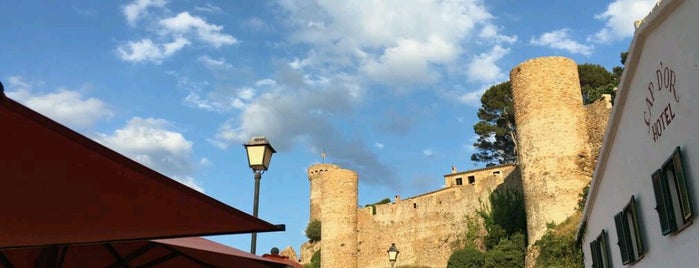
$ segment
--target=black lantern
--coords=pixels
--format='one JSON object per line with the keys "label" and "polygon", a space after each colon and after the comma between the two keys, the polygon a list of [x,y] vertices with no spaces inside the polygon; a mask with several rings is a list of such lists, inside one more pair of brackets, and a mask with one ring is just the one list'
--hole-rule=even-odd
{"label": "black lantern", "polygon": [[391,267],[394,267],[394,265],[397,259],[399,252],[399,251],[395,245],[395,243],[392,243],[390,248],[387,251],[389,260],[391,264]]}

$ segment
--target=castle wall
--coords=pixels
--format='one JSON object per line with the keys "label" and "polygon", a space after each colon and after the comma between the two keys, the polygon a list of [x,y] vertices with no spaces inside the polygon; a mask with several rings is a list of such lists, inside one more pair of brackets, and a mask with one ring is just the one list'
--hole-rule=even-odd
{"label": "castle wall", "polygon": [[315,184],[320,180],[320,196],[316,196],[319,207],[319,218],[322,224],[321,231],[321,267],[338,267],[357,268],[357,211],[358,201],[357,197],[358,187],[358,174],[354,171],[340,168],[337,166],[328,166],[323,164],[312,166],[309,170],[320,170],[319,167],[323,170],[318,177],[309,176]]}
{"label": "castle wall", "polygon": [[487,205],[489,194],[497,188],[506,186],[521,189],[519,175],[514,166],[503,166],[501,175],[492,175],[492,172],[481,172],[482,177],[473,185],[465,185],[449,187],[433,192],[387,204],[377,205],[374,214],[371,207],[359,209],[358,218],[358,267],[388,267],[387,251],[391,243],[395,243],[400,252],[396,266],[407,265],[433,267],[446,267],[447,261],[453,251],[463,246],[463,239],[467,229],[466,215],[474,216],[476,211],[482,208],[483,203]]}
{"label": "castle wall", "polygon": [[560,223],[574,213],[577,205],[578,195],[590,179],[589,174],[583,167],[590,159],[585,112],[582,105],[582,99],[576,63],[568,58],[560,57],[544,57],[528,60],[514,68],[510,75],[517,130],[518,152],[518,160],[521,169],[527,219],[528,240],[531,245],[544,235],[548,222]]}
{"label": "castle wall", "polygon": [[586,117],[588,140],[590,151],[590,161],[588,161],[588,165],[585,165],[585,172],[591,177],[597,162],[597,160],[604,136],[608,120],[611,113],[612,104],[611,99],[611,95],[603,94],[602,98],[590,104],[584,106]]}

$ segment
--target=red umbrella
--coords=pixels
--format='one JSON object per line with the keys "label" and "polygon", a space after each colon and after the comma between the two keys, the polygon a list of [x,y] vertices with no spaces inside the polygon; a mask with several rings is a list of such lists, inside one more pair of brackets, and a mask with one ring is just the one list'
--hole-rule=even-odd
{"label": "red umbrella", "polygon": [[[0,250],[0,263],[5,267],[217,267],[276,268],[287,267],[286,263],[261,257],[199,237],[156,240],[147,240],[67,246],[56,246],[52,248],[28,248]],[[55,255],[48,258],[47,255]]]}
{"label": "red umbrella", "polygon": [[6,97],[0,83],[0,209],[4,218],[0,223],[0,249],[27,248],[42,248],[45,255],[59,257],[60,250],[54,250],[68,247],[69,251],[81,244],[90,245],[97,244],[118,245],[112,242],[241,233],[278,231],[284,230],[284,226],[271,224],[231,207],[171,179],[107,148]]}

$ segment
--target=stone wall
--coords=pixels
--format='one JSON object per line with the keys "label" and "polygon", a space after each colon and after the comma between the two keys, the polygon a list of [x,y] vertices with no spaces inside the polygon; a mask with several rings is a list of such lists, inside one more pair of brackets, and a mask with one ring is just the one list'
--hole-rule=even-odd
{"label": "stone wall", "polygon": [[396,266],[407,265],[425,267],[446,267],[447,261],[453,251],[463,246],[463,239],[467,229],[467,215],[475,216],[475,212],[488,204],[488,196],[493,190],[505,187],[521,189],[519,174],[514,166],[509,165],[501,167],[502,175],[492,175],[492,171],[488,172],[483,171],[475,184],[449,187],[436,191],[382,205],[377,205],[375,211],[371,207],[359,209],[358,222],[358,267],[388,267],[387,251],[391,243],[395,243],[400,252]]}
{"label": "stone wall", "polygon": [[597,162],[598,155],[601,148],[608,120],[611,113],[612,104],[611,95],[607,94],[603,94],[601,98],[593,103],[589,104],[584,107],[585,111],[587,126],[588,141],[590,150],[591,159],[585,167],[585,172],[591,177]]}
{"label": "stone wall", "polygon": [[582,99],[576,63],[568,58],[560,57],[543,57],[529,60],[515,67],[510,73],[517,131],[519,165],[521,169],[527,219],[528,240],[531,244],[540,239],[545,232],[547,223],[560,223],[575,212],[580,192],[590,179],[589,173],[582,167],[591,160],[588,142],[586,115],[582,105]]}

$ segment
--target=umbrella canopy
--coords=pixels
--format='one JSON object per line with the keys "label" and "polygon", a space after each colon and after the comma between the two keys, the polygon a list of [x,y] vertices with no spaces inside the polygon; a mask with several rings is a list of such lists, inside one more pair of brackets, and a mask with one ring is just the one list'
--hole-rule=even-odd
{"label": "umbrella canopy", "polygon": [[[256,232],[279,231],[285,227],[271,224],[231,207],[171,179],[113,151],[41,115],[5,96],[0,83],[0,209],[4,218],[0,221],[0,249],[57,245],[72,245],[124,241]],[[235,194],[235,188],[231,188],[231,194]]]}
{"label": "umbrella canopy", "polygon": [[288,267],[284,262],[264,258],[248,253],[199,237],[149,240],[67,246],[61,246],[38,248],[25,248],[0,250],[0,266],[9,267],[161,267],[216,267],[277,268]]}

